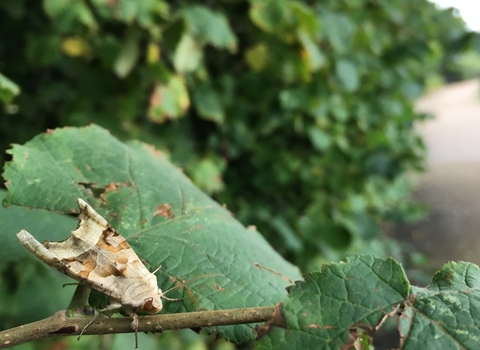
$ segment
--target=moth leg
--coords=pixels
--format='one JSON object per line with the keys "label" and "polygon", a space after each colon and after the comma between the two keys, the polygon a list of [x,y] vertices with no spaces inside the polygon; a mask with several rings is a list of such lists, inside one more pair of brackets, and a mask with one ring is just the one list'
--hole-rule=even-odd
{"label": "moth leg", "polygon": [[138,316],[134,311],[132,315],[131,315],[133,319],[131,323],[131,327],[135,332],[135,347],[137,350],[138,346]]}
{"label": "moth leg", "polygon": [[77,339],[78,341],[80,338],[88,327],[102,314],[106,312],[116,310],[121,308],[122,307],[121,303],[114,302],[114,303],[109,304],[106,308],[102,309],[99,310],[97,315],[96,315],[84,326]]}
{"label": "moth leg", "polygon": [[152,273],[152,274],[156,274],[161,268],[162,266],[161,265],[155,269]]}
{"label": "moth leg", "polygon": [[138,320],[138,316],[132,307],[128,307],[124,306],[123,308],[126,314],[129,315],[133,319],[131,323],[131,329],[134,330],[135,334],[135,348],[138,348],[138,324],[139,324]]}

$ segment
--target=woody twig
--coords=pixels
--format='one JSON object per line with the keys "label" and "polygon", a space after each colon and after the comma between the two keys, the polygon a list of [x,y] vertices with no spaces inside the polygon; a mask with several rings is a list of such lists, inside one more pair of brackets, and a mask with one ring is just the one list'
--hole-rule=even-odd
{"label": "woody twig", "polygon": [[[159,332],[167,330],[195,328],[263,322],[270,320],[274,311],[274,306],[263,307],[193,312],[138,317],[138,332]],[[0,349],[48,337],[79,335],[81,331],[91,319],[87,317],[66,317],[66,311],[62,310],[49,317],[42,320],[10,329],[0,332]],[[127,317],[115,318],[101,317],[84,331],[84,335],[128,333],[134,332],[131,327],[131,318]]]}

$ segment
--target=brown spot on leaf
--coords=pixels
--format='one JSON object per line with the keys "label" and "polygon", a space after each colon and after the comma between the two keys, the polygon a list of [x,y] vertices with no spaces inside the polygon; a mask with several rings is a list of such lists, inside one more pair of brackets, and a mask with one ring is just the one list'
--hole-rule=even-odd
{"label": "brown spot on leaf", "polygon": [[172,282],[177,282],[177,278],[176,278],[173,276],[169,275],[169,280]]}
{"label": "brown spot on leaf", "polygon": [[225,288],[223,288],[219,286],[216,284],[213,285],[213,286],[216,291],[220,291],[225,292]]}
{"label": "brown spot on leaf", "polygon": [[333,329],[334,327],[330,325],[331,326],[327,325],[326,326],[313,323],[311,324],[309,324],[308,328],[313,329]]}
{"label": "brown spot on leaf", "polygon": [[162,99],[160,88],[157,86],[156,86],[150,97],[150,106],[153,107],[157,106],[161,103]]}
{"label": "brown spot on leaf", "polygon": [[175,218],[175,214],[173,213],[171,205],[170,205],[166,203],[159,206],[158,206],[156,211],[154,214],[154,216],[162,216],[166,218],[171,218],[171,219]]}
{"label": "brown spot on leaf", "polygon": [[95,182],[77,182],[77,184],[83,186],[88,192],[92,197],[96,198],[100,198],[103,192],[103,188],[100,186]]}
{"label": "brown spot on leaf", "polygon": [[256,262],[254,262],[253,265],[258,268],[261,269],[265,270],[271,273],[280,277],[281,278],[285,281],[292,284],[294,283],[290,278],[268,267],[262,265]]}
{"label": "brown spot on leaf", "polygon": [[108,203],[106,196],[109,192],[117,192],[122,188],[135,188],[135,185],[131,182],[126,181],[128,182],[116,182],[118,183],[112,182],[107,184],[103,187],[102,188],[103,192],[100,195],[101,200],[106,204]]}
{"label": "brown spot on leaf", "polygon": [[146,145],[148,149],[152,152],[155,157],[161,159],[159,158],[163,158],[163,156],[162,152],[156,149],[153,145],[148,144]]}
{"label": "brown spot on leaf", "polygon": [[105,186],[105,192],[104,192],[105,194],[112,191],[116,191],[117,189],[117,185],[114,183],[110,183]]}

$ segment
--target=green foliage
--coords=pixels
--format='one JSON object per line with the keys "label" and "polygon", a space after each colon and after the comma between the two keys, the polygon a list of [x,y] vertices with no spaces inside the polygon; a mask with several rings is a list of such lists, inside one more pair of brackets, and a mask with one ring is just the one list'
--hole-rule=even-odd
{"label": "green foliage", "polygon": [[[138,1],[54,1],[2,0],[0,99],[6,105],[0,112],[0,151],[8,148],[10,143],[24,143],[40,132],[60,126],[83,126],[93,122],[110,130],[119,139],[138,138],[162,150],[162,160],[137,141],[124,144],[97,127],[59,130],[12,149],[16,160],[5,169],[11,195],[5,202],[72,213],[77,196],[86,198],[110,219],[152,266],[164,265],[167,273],[185,278],[210,271],[220,271],[220,276],[196,280],[192,285],[199,300],[188,299],[181,305],[167,304],[167,310],[219,307],[265,305],[282,299],[284,284],[266,271],[252,270],[251,262],[260,262],[296,279],[299,272],[279,257],[255,230],[246,230],[225,211],[190,184],[165,158],[182,168],[195,184],[229,208],[244,225],[255,225],[282,255],[306,270],[316,270],[324,262],[352,252],[373,252],[383,255],[397,254],[399,247],[382,240],[382,226],[389,221],[414,220],[421,212],[408,201],[409,183],[405,173],[422,168],[423,146],[412,126],[423,117],[413,112],[412,99],[418,97],[432,75],[457,69],[458,55],[479,36],[466,32],[461,21],[448,10],[440,10],[427,0],[328,0],[324,1],[266,0],[197,2],[156,0]],[[25,310],[12,295],[28,298],[28,285],[38,286],[40,302],[49,306],[39,318],[53,309],[43,295],[64,302],[66,295],[54,290],[61,282],[26,257],[12,237],[20,224],[38,237],[54,240],[71,231],[71,219],[48,213],[12,208],[0,211],[4,240],[9,249],[1,266],[1,299],[9,301],[0,308],[0,314],[13,323],[33,319],[33,306],[24,301]],[[231,292],[241,293],[241,299],[214,299],[195,287],[231,277]],[[223,328],[224,336],[238,341],[251,336],[251,326]],[[171,201],[175,219],[154,215],[157,206]],[[154,221],[163,227],[134,236]],[[201,250],[176,236],[184,231]],[[213,230],[212,238],[201,233],[201,226]],[[158,238],[158,247],[148,245],[145,240]],[[189,217],[181,207],[185,200],[191,210]],[[20,277],[19,265],[27,272],[28,278]],[[146,224],[137,218],[153,219]],[[167,277],[160,287],[169,285]],[[404,329],[419,329],[405,324]]]}
{"label": "green foliage", "polygon": [[[280,253],[302,267],[315,268],[318,262],[333,251],[341,255],[355,247],[364,251],[381,240],[384,222],[408,220],[418,216],[419,210],[407,201],[409,186],[405,173],[422,168],[423,144],[413,131],[413,123],[423,118],[413,112],[412,100],[422,92],[427,78],[447,64],[440,58],[447,50],[450,58],[466,45],[468,37],[460,20],[426,0],[388,1],[346,0],[310,1],[278,0],[218,1],[209,4],[160,0],[140,1],[46,1],[30,3],[20,0],[7,0],[0,4],[2,16],[2,73],[20,86],[22,93],[13,100],[17,108],[3,111],[0,134],[3,150],[12,142],[23,142],[48,128],[67,125],[78,126],[94,122],[110,130],[120,139],[139,138],[163,150],[203,189],[229,208],[243,224],[255,224]],[[73,209],[74,202],[69,199],[60,208]]]}
{"label": "green foliage", "polygon": [[421,117],[413,112],[411,99],[421,93],[427,74],[438,66],[442,47],[462,33],[461,23],[450,20],[448,26],[434,26],[435,20],[453,18],[452,13],[440,11],[426,1],[368,3],[364,1],[331,1],[309,4],[298,1],[217,2],[211,6],[185,4],[173,6],[165,1],[71,2],[60,3],[45,0],[42,8],[19,1],[7,1],[0,7],[8,16],[4,29],[23,38],[2,33],[5,40],[25,41],[26,63],[21,50],[13,51],[5,63],[6,74],[21,86],[23,93],[15,100],[19,108],[16,118],[4,129],[5,143],[25,140],[44,128],[59,125],[83,125],[92,121],[107,127],[120,137],[138,137],[170,151],[172,160],[183,167],[201,187],[229,206],[243,223],[257,225],[279,251],[304,267],[332,248],[344,252],[353,242],[379,238],[383,221],[408,219],[413,211],[406,198],[408,187],[403,173],[421,166],[422,144],[413,132],[413,122]]}
{"label": "green foliage", "polygon": [[[479,345],[480,268],[474,264],[449,262],[436,273],[431,284],[424,288],[411,286],[401,265],[391,258],[384,259],[368,255],[352,255],[345,262],[325,264],[319,271],[308,274],[304,281],[298,281],[285,292],[288,278],[300,279],[296,269],[279,257],[255,230],[245,229],[225,210],[193,186],[183,174],[154,149],[138,142],[122,143],[97,126],[63,129],[38,136],[23,146],[15,145],[11,152],[14,159],[6,165],[4,176],[8,182],[9,192],[3,202],[66,212],[73,211],[69,203],[77,195],[83,196],[121,232],[146,264],[152,268],[162,265],[163,278],[159,278],[159,285],[164,291],[173,283],[187,281],[182,294],[183,302],[165,304],[166,313],[206,309],[220,309],[278,304],[272,319],[254,333],[250,325],[208,327],[207,331],[234,342],[241,342],[259,337],[255,344],[258,349],[324,348],[337,349],[352,346],[367,348],[372,344],[372,336],[391,317],[397,321],[402,349],[437,348],[460,349],[476,349]],[[0,210],[0,220],[6,225],[1,238],[8,250],[2,259],[9,264],[0,275],[7,283],[1,283],[0,294],[7,303],[2,304],[0,312],[5,320],[2,327],[40,315],[47,315],[66,304],[66,297],[74,292],[59,288],[66,278],[41,264],[17,243],[12,232],[29,225],[39,239],[59,240],[66,237],[75,219],[43,210],[9,207]],[[176,345],[177,339],[170,333],[157,339],[141,337],[142,348],[154,348],[160,344]],[[199,343],[201,339],[182,334],[182,344]],[[106,344],[108,339],[90,339],[81,345]],[[128,335],[113,337],[115,344],[128,342]],[[230,349],[229,345],[220,343],[216,347]],[[34,299],[30,297],[32,287],[36,290]]]}
{"label": "green foliage", "polygon": [[20,93],[20,89],[17,85],[2,74],[0,72],[0,100],[4,103],[6,104],[10,102],[14,97]]}
{"label": "green foliage", "polygon": [[425,288],[411,286],[401,266],[391,258],[386,260],[365,255],[350,256],[344,263],[334,263],[323,266],[322,271],[309,274],[304,282],[299,282],[290,290],[289,297],[278,307],[275,318],[265,330],[266,334],[260,341],[256,349],[291,349],[293,344],[302,344],[303,348],[344,349],[346,344],[367,347],[371,342],[367,334],[375,331],[389,318],[399,314],[398,324],[402,349],[477,349],[480,345],[479,313],[480,287],[480,268],[472,263],[448,263],[435,275],[431,284]]}
{"label": "green foliage", "polygon": [[460,53],[458,50],[457,45],[450,49],[451,53],[444,59],[444,63],[442,67],[442,72],[446,81],[454,81],[478,78],[480,71],[480,34],[467,33],[459,37],[458,42],[463,43],[465,47]]}
{"label": "green foliage", "polygon": [[[4,178],[8,181],[9,194],[2,203],[72,213],[76,208],[76,198],[82,198],[90,203],[100,213],[124,236],[135,251],[152,270],[161,265],[163,277],[159,284],[162,290],[168,290],[175,281],[179,283],[190,280],[182,292],[183,303],[170,303],[165,306],[166,312],[223,309],[272,305],[282,300],[286,295],[285,288],[289,283],[272,270],[292,279],[302,278],[297,269],[287,262],[271,248],[262,236],[255,229],[246,229],[233,218],[231,214],[195,187],[184,174],[175,167],[160,153],[144,144],[137,142],[121,143],[105,130],[96,126],[60,129],[50,133],[40,135],[22,146],[16,144],[10,152],[14,159],[5,166]],[[254,338],[253,324],[223,327],[213,327],[208,330],[236,343]],[[55,229],[65,237],[70,234],[69,230]],[[31,233],[36,235],[37,229],[32,225]],[[13,236],[13,231],[4,234]],[[36,259],[31,253],[30,259]]]}

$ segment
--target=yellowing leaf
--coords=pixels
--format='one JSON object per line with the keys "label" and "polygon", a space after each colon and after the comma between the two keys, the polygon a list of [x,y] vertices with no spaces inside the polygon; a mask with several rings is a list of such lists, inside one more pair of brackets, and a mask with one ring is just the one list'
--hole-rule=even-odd
{"label": "yellowing leaf", "polygon": [[148,113],[149,119],[157,123],[162,123],[168,119],[181,118],[190,105],[190,99],[183,78],[179,76],[173,76],[168,82],[167,84],[157,84],[150,98],[150,107]]}
{"label": "yellowing leaf", "polygon": [[62,52],[68,56],[73,57],[87,57],[91,55],[91,49],[89,43],[84,39],[80,37],[70,37],[63,40],[61,46]]}
{"label": "yellowing leaf", "polygon": [[159,61],[160,59],[161,54],[161,50],[160,46],[154,43],[149,43],[148,47],[147,48],[147,62],[150,63],[155,63]]}
{"label": "yellowing leaf", "polygon": [[255,72],[259,72],[263,70],[267,64],[268,60],[268,48],[264,43],[260,43],[248,49],[245,54],[245,60],[249,67]]}

